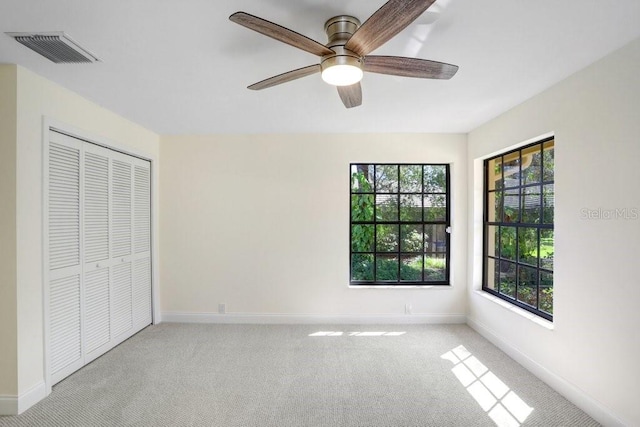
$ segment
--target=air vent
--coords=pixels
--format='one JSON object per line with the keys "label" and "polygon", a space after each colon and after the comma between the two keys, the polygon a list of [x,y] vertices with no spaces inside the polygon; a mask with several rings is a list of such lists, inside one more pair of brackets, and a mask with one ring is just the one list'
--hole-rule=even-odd
{"label": "air vent", "polygon": [[55,63],[88,63],[100,61],[98,58],[86,49],[82,47],[70,37],[63,32],[25,33],[6,33],[20,43],[40,54]]}

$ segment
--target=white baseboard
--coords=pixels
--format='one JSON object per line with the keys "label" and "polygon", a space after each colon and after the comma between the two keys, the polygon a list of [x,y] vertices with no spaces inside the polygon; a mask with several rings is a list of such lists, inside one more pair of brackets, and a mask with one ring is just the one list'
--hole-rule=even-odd
{"label": "white baseboard", "polygon": [[0,415],[19,415],[41,400],[46,396],[46,389],[44,381],[42,381],[23,393],[19,396],[0,396]]}
{"label": "white baseboard", "polygon": [[503,340],[495,333],[491,329],[469,317],[467,317],[467,324],[477,332],[503,351],[513,359],[555,390],[600,423],[609,427],[619,427],[630,426],[631,424],[622,420],[609,409],[560,376],[549,370],[532,359],[515,347]]}
{"label": "white baseboard", "polygon": [[162,322],[173,323],[207,323],[230,324],[462,324],[466,323],[466,316],[462,314],[422,314],[400,315],[391,314],[371,315],[329,315],[307,314],[262,314],[228,313],[224,314],[208,313],[163,312],[161,316]]}
{"label": "white baseboard", "polygon": [[46,382],[42,381],[37,384],[24,393],[20,395],[18,403],[18,414],[22,413],[43,399],[47,396],[45,383]]}

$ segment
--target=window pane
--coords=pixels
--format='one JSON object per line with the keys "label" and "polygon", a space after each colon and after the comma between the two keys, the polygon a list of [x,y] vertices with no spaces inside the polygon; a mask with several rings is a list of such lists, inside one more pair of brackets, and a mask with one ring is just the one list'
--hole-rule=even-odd
{"label": "window pane", "polygon": [[520,161],[519,152],[514,152],[504,156],[504,162],[503,174],[504,184],[505,188],[514,187],[518,187],[520,184]]}
{"label": "window pane", "polygon": [[525,148],[522,151],[522,185],[532,184],[541,182],[542,170],[542,156],[541,145],[538,144],[531,147]]}
{"label": "window pane", "polygon": [[373,262],[373,255],[359,254],[352,254],[351,276],[351,280],[358,281],[374,281]]}
{"label": "window pane", "polygon": [[405,193],[422,193],[422,183],[423,179],[422,174],[422,165],[400,165],[400,192]]}
{"label": "window pane", "polygon": [[374,195],[365,195],[353,194],[351,197],[351,213],[353,221],[373,221],[374,209]]}
{"label": "window pane", "polygon": [[522,202],[522,208],[521,212],[522,218],[521,223],[536,224],[540,223],[541,215],[540,205],[541,201],[540,193],[541,187],[536,185],[532,187],[527,187],[523,189]]}
{"label": "window pane", "polygon": [[499,292],[502,294],[515,299],[516,270],[516,265],[510,262],[500,261],[500,275]]}
{"label": "window pane", "polygon": [[522,227],[517,229],[518,237],[519,261],[533,266],[537,267],[538,263],[538,228],[528,228]]}
{"label": "window pane", "polygon": [[446,252],[446,226],[443,224],[425,224],[425,252]]}
{"label": "window pane", "polygon": [[[448,165],[400,164],[377,164],[361,163],[350,165],[350,175],[351,219],[350,228],[351,280],[356,284],[368,283],[386,285],[398,285],[404,283],[425,283],[444,284],[449,280],[449,271],[446,261],[449,255],[447,242],[446,223],[449,213],[447,204]],[[428,262],[429,276],[424,276]]]}
{"label": "window pane", "polygon": [[398,165],[376,165],[375,169],[376,183],[376,192],[383,193],[398,193]]}
{"label": "window pane", "polygon": [[423,255],[401,255],[400,280],[405,281],[422,281],[423,259]]}
{"label": "window pane", "polygon": [[487,260],[485,275],[486,273],[485,281],[486,285],[489,289],[496,290],[498,289],[499,275],[498,263],[492,258],[488,258]]}
{"label": "window pane", "polygon": [[502,215],[503,191],[496,191],[494,192],[489,192],[487,196],[488,216],[488,222],[500,222],[502,219],[501,215]]}
{"label": "window pane", "polygon": [[554,184],[543,185],[543,223],[548,224],[553,224],[554,220]]}
{"label": "window pane", "polygon": [[422,224],[413,224],[409,225],[401,225],[401,246],[400,248],[401,252],[423,252],[424,233]]}
{"label": "window pane", "polygon": [[554,140],[530,145],[485,161],[485,183],[484,260],[483,289],[497,291],[504,300],[517,299],[518,305],[547,319],[552,320],[554,236],[553,226],[554,220]]}
{"label": "window pane", "polygon": [[422,221],[422,195],[401,195],[400,216],[400,221],[414,222],[418,221]]}
{"label": "window pane", "polygon": [[446,173],[446,165],[424,165],[424,193],[443,193],[447,192]]}
{"label": "window pane", "polygon": [[554,140],[544,142],[543,153],[543,180],[546,182],[554,181]]}
{"label": "window pane", "polygon": [[352,227],[352,237],[351,235],[352,251],[355,252],[373,252],[374,248],[374,234],[375,230],[373,225],[369,225],[353,224]]}
{"label": "window pane", "polygon": [[424,221],[446,221],[446,195],[428,194],[424,196]]}
{"label": "window pane", "polygon": [[537,307],[537,293],[538,271],[537,269],[523,266],[518,266],[518,300],[533,307]]}
{"label": "window pane", "polygon": [[391,225],[376,225],[376,250],[380,252],[398,252],[398,245],[399,235],[398,237],[399,226],[395,224]]}
{"label": "window pane", "polygon": [[500,258],[515,261],[516,259],[516,227],[500,227]]}
{"label": "window pane", "polygon": [[437,253],[429,253],[425,255],[425,281],[441,281],[445,280],[446,270],[446,261],[445,254]]}
{"label": "window pane", "polygon": [[503,209],[503,222],[508,223],[514,223],[519,222],[520,210],[520,191],[517,187],[516,189],[505,190],[504,204]]}
{"label": "window pane", "polygon": [[486,240],[487,256],[493,256],[497,258],[499,257],[499,226],[488,226],[486,232]]}
{"label": "window pane", "polygon": [[488,162],[486,171],[487,175],[487,180],[488,190],[492,190],[499,189],[503,188],[502,177],[502,157],[497,157],[499,158],[489,160]]}
{"label": "window pane", "polygon": [[398,221],[398,198],[396,194],[390,195],[382,194],[384,195],[376,195],[376,219],[379,221]]}
{"label": "window pane", "polygon": [[373,192],[373,185],[374,169],[373,165],[360,164],[356,165],[351,165],[351,188],[352,192]]}
{"label": "window pane", "polygon": [[539,298],[540,304],[539,309],[553,315],[553,275],[545,272],[540,272],[540,283]]}
{"label": "window pane", "polygon": [[376,280],[381,281],[390,281],[388,280],[397,281],[398,279],[398,270],[399,266],[398,259],[397,255],[376,255]]}
{"label": "window pane", "polygon": [[541,230],[540,247],[540,267],[549,270],[553,270],[554,246],[554,230],[543,229]]}

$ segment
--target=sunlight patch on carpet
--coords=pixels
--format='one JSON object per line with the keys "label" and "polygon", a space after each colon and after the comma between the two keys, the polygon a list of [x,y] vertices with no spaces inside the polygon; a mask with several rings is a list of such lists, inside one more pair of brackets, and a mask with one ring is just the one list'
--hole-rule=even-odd
{"label": "sunlight patch on carpet", "polygon": [[528,405],[514,392],[479,360],[468,351],[464,346],[461,345],[444,354],[440,357],[453,363],[452,372],[467,391],[494,422],[499,427],[519,427],[528,417],[534,409]]}

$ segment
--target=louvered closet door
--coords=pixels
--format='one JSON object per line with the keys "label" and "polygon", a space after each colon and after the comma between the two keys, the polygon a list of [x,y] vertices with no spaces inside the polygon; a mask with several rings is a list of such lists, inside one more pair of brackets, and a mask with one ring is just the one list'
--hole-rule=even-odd
{"label": "louvered closet door", "polygon": [[48,364],[53,385],[60,380],[152,323],[151,298],[151,249],[150,162],[51,131],[48,160],[45,170],[48,181],[48,304],[47,308]]}
{"label": "louvered closet door", "polygon": [[150,162],[135,158],[133,165],[133,184],[134,198],[133,221],[133,277],[132,296],[134,329],[141,329],[152,322],[151,290],[151,202],[150,198],[151,192],[151,177]]}
{"label": "louvered closet door", "polygon": [[111,180],[112,202],[112,230],[111,234],[112,260],[112,289],[113,293],[112,302],[112,316],[113,334],[116,338],[130,331],[133,327],[132,280],[133,198],[133,166],[126,155],[115,153],[112,158],[112,176]]}
{"label": "louvered closet door", "polygon": [[57,382],[83,365],[82,344],[82,293],[81,282],[82,276],[81,253],[81,142],[51,131],[47,166],[48,178],[48,301],[49,370],[53,381]]}
{"label": "louvered closet door", "polygon": [[110,171],[110,150],[91,144],[84,144],[84,237],[84,300],[84,345],[85,363],[101,355],[111,347],[112,334],[111,329],[110,248]]}

